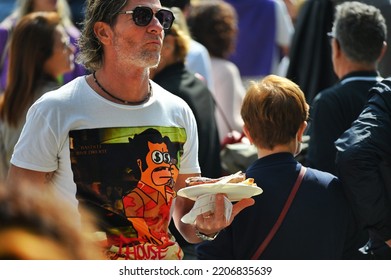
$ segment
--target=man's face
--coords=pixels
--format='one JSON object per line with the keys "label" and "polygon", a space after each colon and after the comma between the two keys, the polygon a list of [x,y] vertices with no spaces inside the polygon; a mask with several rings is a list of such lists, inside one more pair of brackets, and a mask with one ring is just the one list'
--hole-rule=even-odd
{"label": "man's face", "polygon": [[[117,17],[117,21],[113,29],[113,45],[119,63],[124,63],[129,67],[134,67],[134,66],[151,68],[158,65],[160,58],[160,53],[162,46],[164,33],[163,28],[155,16],[147,26],[140,26],[136,25],[132,18],[132,14],[119,14]],[[133,0],[128,2],[122,11],[131,11],[138,6],[144,6],[149,7],[156,13],[161,7],[159,0]]]}

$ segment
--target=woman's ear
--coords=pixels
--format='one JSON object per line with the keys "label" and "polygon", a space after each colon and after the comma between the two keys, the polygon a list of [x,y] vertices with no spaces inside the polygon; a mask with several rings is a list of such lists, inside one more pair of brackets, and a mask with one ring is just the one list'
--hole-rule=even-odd
{"label": "woman's ear", "polygon": [[302,142],[303,135],[305,130],[307,126],[307,121],[304,121],[299,128],[297,134],[298,139],[296,139],[300,142]]}
{"label": "woman's ear", "polygon": [[243,131],[244,135],[248,138],[251,144],[253,144],[253,141],[251,136],[246,126],[244,124],[243,129]]}

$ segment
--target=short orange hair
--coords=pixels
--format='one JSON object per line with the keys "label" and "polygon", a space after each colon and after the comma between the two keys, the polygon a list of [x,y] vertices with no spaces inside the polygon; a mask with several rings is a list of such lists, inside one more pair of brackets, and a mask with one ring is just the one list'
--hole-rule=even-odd
{"label": "short orange hair", "polygon": [[297,84],[288,79],[274,75],[270,75],[258,82],[252,82],[243,101],[241,109],[241,115],[245,125],[255,145],[262,148],[272,149],[277,145],[286,144],[296,137],[296,134],[303,122],[307,120],[309,115],[309,107],[306,102],[304,94]]}

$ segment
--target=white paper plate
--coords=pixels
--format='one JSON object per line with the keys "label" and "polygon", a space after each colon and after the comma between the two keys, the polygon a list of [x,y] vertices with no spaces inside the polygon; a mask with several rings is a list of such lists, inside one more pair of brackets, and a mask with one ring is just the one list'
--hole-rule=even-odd
{"label": "white paper plate", "polygon": [[215,183],[213,184],[202,184],[194,186],[187,187],[180,189],[176,195],[188,198],[192,200],[196,200],[200,196],[206,194],[213,194],[222,193],[226,194],[230,201],[236,201],[240,200],[244,198],[249,198],[253,196],[261,194],[263,191],[260,187],[256,186],[252,186],[247,184],[234,183],[230,183],[222,184]]}

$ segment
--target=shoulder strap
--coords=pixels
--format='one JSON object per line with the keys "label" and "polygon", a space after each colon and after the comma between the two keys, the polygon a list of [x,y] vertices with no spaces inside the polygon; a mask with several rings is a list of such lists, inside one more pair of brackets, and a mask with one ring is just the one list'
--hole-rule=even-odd
{"label": "shoulder strap", "polygon": [[217,102],[213,95],[213,93],[211,93],[211,95],[213,102],[215,106],[222,116],[224,122],[227,126],[230,132],[231,131],[233,130],[229,123],[229,122],[224,112],[224,111]]}
{"label": "shoulder strap", "polygon": [[288,211],[299,188],[303,178],[306,171],[306,167],[302,166],[299,174],[294,185],[288,198],[276,222],[272,228],[269,233],[259,247],[252,257],[251,259],[253,260],[257,260],[266,248],[278,230]]}

